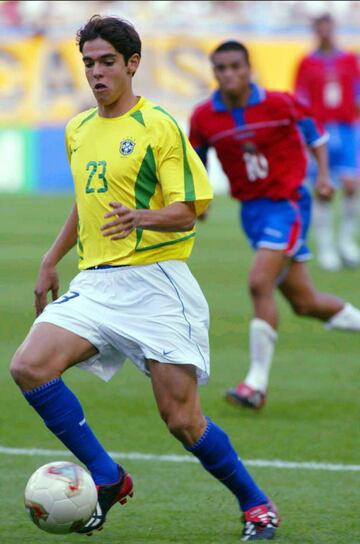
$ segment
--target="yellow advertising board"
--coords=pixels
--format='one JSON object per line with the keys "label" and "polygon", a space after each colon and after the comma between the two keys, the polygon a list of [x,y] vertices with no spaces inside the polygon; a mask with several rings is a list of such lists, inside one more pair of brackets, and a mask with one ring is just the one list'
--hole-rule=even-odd
{"label": "yellow advertising board", "polygon": [[[0,42],[0,125],[5,126],[14,124],[22,126],[31,126],[45,124],[63,124],[66,120],[79,111],[93,105],[93,99],[87,87],[81,58],[73,39],[50,40],[42,36],[36,36]],[[214,85],[208,58],[209,52],[226,37],[196,38],[185,35],[143,39],[143,59],[135,81],[135,90],[170,109],[173,113],[181,118],[185,118],[193,105],[207,97]],[[308,49],[308,44],[300,40],[253,40],[247,40],[252,58],[255,79],[262,85],[275,89],[291,89],[294,70],[299,57]]]}

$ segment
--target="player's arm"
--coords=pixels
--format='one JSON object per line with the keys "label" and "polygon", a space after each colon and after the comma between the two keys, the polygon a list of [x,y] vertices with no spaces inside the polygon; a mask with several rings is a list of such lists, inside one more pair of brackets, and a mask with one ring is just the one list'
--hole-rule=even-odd
{"label": "player's arm", "polygon": [[191,117],[190,121],[189,140],[192,146],[197,153],[203,163],[206,168],[207,166],[207,158],[209,147],[209,145],[205,137],[202,133],[198,119],[196,110]]}
{"label": "player's arm", "polygon": [[360,117],[360,77],[358,77],[355,85],[356,103],[356,112],[358,117]]}
{"label": "player's arm", "polygon": [[314,186],[314,190],[318,198],[322,200],[330,200],[333,196],[335,189],[330,177],[328,161],[328,148],[327,144],[329,135],[317,127],[316,121],[312,118],[306,118],[307,128],[304,136],[309,149],[315,160],[317,165],[317,174]]}
{"label": "player's arm", "polygon": [[353,85],[354,95],[355,101],[356,113],[359,119],[360,113],[360,57],[358,54],[352,53],[351,56],[353,67]]}
{"label": "player's arm", "polygon": [[130,209],[118,202],[111,202],[112,211],[105,214],[104,218],[114,218],[101,227],[104,236],[111,236],[112,241],[127,237],[134,229],[139,228],[156,231],[167,232],[174,232],[189,231],[193,229],[196,221],[196,213],[194,204],[191,202],[175,202],[158,210],[136,209]]}
{"label": "player's arm", "polygon": [[317,164],[317,177],[315,183],[314,189],[319,199],[328,200],[332,198],[334,191],[334,187],[330,178],[328,163],[328,151],[327,149],[328,135],[317,121],[310,110],[301,102],[297,100],[293,100],[292,112],[302,136]]}
{"label": "player's arm", "polygon": [[164,203],[164,207],[160,209],[130,209],[117,202],[110,202],[112,210],[105,214],[105,219],[114,218],[101,227],[104,236],[110,236],[114,240],[124,238],[137,228],[165,232],[173,232],[192,231],[197,218],[203,214],[212,199],[213,194],[205,168],[184,134],[173,119],[170,123],[168,119],[157,126],[156,142],[154,146],[158,180],[161,187]]}
{"label": "player's arm", "polygon": [[51,247],[44,256],[41,263],[39,272],[34,291],[35,295],[36,316],[40,314],[47,304],[47,294],[50,290],[54,301],[58,296],[59,280],[56,268],[57,263],[73,248],[77,241],[77,236],[78,214],[75,203],[70,214]]}
{"label": "player's arm", "polygon": [[[191,116],[190,121],[189,140],[192,146],[198,155],[206,169],[207,167],[208,153],[210,146],[205,137],[201,129],[200,124],[198,118],[198,113],[196,109]],[[201,214],[198,217],[199,220],[204,221],[207,219],[210,211],[211,203],[206,210]]]}
{"label": "player's arm", "polygon": [[328,156],[327,143],[325,142],[319,145],[313,146],[310,148],[313,155],[316,161],[317,165],[317,175],[314,187],[314,189],[318,197],[323,200],[330,200],[334,193],[334,187],[331,181],[329,173],[328,162]]}

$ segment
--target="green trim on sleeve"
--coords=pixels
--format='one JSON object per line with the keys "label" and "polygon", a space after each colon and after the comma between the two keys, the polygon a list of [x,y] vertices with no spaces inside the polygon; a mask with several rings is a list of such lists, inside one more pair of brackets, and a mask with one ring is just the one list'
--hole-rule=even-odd
{"label": "green trim on sleeve", "polygon": [[176,126],[179,132],[181,140],[183,152],[184,161],[183,166],[185,197],[185,201],[196,201],[194,181],[192,172],[188,161],[186,147],[186,142],[183,133],[176,120],[165,110],[159,106],[155,106],[154,109],[159,111],[168,116],[173,122]]}
{"label": "green trim on sleeve", "polygon": [[[152,148],[149,144],[140,167],[134,187],[135,197],[136,209],[149,209],[150,205],[150,201],[154,194],[156,189],[156,186],[158,182],[156,174],[156,166],[155,159]],[[141,241],[143,230],[142,228],[136,228],[136,249]]]}

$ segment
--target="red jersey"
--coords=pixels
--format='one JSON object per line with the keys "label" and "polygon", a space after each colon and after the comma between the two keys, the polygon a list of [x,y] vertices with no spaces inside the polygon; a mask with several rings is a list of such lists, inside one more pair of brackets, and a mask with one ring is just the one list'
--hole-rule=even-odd
{"label": "red jersey", "polygon": [[297,199],[299,186],[303,183],[307,165],[306,144],[316,146],[326,141],[327,137],[311,116],[307,108],[288,93],[266,91],[251,83],[251,95],[246,107],[228,110],[222,101],[220,91],[216,91],[212,98],[198,106],[192,114],[190,128],[190,141],[205,164],[208,147],[214,147],[223,169],[229,180],[232,196],[239,200],[248,200],[265,197],[275,200],[284,199]]}
{"label": "red jersey", "polygon": [[357,117],[357,104],[359,100],[360,83],[358,62],[355,54],[336,50],[328,55],[316,50],[303,58],[298,67],[295,84],[295,92],[298,97],[310,105],[313,112],[321,122],[338,122],[353,123]]}

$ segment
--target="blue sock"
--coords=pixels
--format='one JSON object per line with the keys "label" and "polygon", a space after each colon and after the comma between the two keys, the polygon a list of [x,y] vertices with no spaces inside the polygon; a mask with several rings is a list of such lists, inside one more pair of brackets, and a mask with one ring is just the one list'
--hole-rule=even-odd
{"label": "blue sock", "polygon": [[96,484],[108,484],[116,482],[119,478],[119,467],[102,446],[99,442],[86,422],[81,404],[77,398],[61,379],[56,378],[32,390],[23,392],[26,399],[42,418],[47,426],[63,443],[89,470]]}
{"label": "blue sock", "polygon": [[268,499],[252,478],[240,460],[229,439],[225,432],[208,418],[206,418],[208,423],[203,435],[200,438],[192,447],[185,446],[185,448],[196,456],[200,461],[204,468],[228,488],[236,497],[239,503],[241,510],[245,511],[252,507],[267,503]]}

